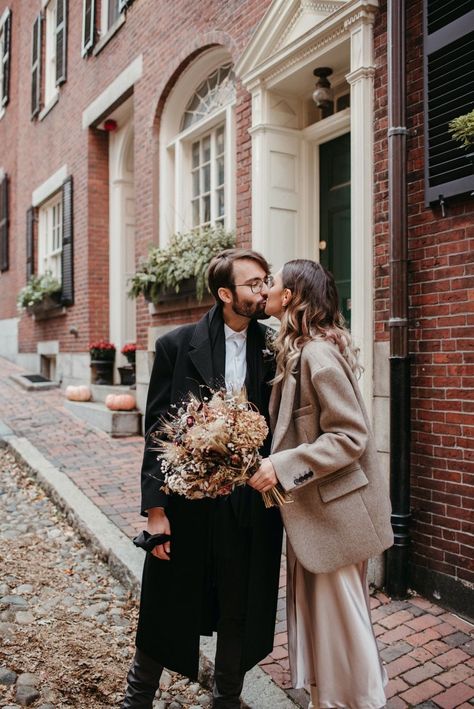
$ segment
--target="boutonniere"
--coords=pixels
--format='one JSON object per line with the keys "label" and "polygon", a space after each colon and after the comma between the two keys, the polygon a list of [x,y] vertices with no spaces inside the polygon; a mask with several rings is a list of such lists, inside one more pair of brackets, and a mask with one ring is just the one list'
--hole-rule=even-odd
{"label": "boutonniere", "polygon": [[275,360],[276,356],[274,345],[276,339],[277,333],[276,331],[269,327],[267,327],[265,334],[265,347],[262,351],[263,361],[266,362],[271,362]]}

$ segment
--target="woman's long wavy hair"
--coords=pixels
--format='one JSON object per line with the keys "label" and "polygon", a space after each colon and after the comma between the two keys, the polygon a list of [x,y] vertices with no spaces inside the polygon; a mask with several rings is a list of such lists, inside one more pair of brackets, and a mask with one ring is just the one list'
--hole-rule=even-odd
{"label": "woman's long wavy hair", "polygon": [[359,349],[353,345],[350,333],[345,326],[345,321],[339,309],[339,299],[334,279],[331,273],[314,260],[296,259],[285,263],[282,272],[283,288],[291,291],[292,297],[285,309],[281,321],[281,328],[274,342],[276,354],[276,375],[272,383],[280,381],[290,373],[294,373],[303,347],[307,342],[316,337],[321,337],[331,341],[336,345],[354,373],[359,377],[363,369],[359,362]]}

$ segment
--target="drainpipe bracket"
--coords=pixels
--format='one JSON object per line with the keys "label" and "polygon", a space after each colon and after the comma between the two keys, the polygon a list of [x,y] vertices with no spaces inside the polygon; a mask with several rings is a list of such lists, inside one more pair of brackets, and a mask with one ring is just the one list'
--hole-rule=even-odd
{"label": "drainpipe bracket", "polygon": [[390,318],[388,322],[390,328],[391,327],[404,327],[408,326],[408,319],[406,318],[398,318],[394,317],[396,318]]}
{"label": "drainpipe bracket", "polygon": [[408,128],[401,126],[397,126],[399,127],[393,127],[388,129],[388,137],[390,137],[398,135],[402,135],[409,136],[410,132]]}

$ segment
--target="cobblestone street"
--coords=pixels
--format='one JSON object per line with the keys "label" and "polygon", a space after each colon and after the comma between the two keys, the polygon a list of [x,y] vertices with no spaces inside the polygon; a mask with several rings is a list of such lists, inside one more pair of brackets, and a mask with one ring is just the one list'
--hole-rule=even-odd
{"label": "cobblestone street", "polygon": [[[44,709],[117,707],[123,690],[132,649],[137,607],[126,588],[111,576],[110,566],[98,560],[32,479],[27,480],[9,452],[1,452],[2,474],[0,501],[0,641],[0,708],[26,706],[22,694],[35,698],[31,706]],[[3,359],[0,376],[1,423],[9,429],[4,439],[40,453],[48,464],[75,484],[75,506],[81,493],[111,522],[116,534],[124,533],[125,548],[134,550],[129,539],[144,525],[138,514],[139,470],[143,439],[114,439],[70,415],[64,408],[64,394],[59,390],[29,393],[14,384],[8,375],[22,370]],[[474,703],[474,647],[472,623],[417,595],[403,601],[394,601],[378,590],[371,597],[375,633],[390,679],[386,692],[388,709],[419,707],[426,709],[469,709]],[[307,693],[290,689],[286,625],[285,571],[282,566],[274,651],[260,664],[267,684],[287,691],[277,708],[307,707]],[[210,696],[185,679],[165,675],[162,693],[155,706],[160,709],[207,706]],[[247,677],[246,686],[255,692],[248,704],[254,709],[275,709],[276,703],[254,690],[255,677]]]}
{"label": "cobblestone street", "polygon": [[[92,553],[34,481],[29,478],[8,452],[0,451],[0,688],[0,706],[10,709],[26,706],[54,709],[76,707],[82,709],[99,709],[118,706],[123,694],[126,675],[132,653],[137,606],[125,588],[111,576],[109,567]],[[178,676],[163,673],[161,697],[154,702],[156,709],[187,707],[207,707],[211,697],[200,686]]]}

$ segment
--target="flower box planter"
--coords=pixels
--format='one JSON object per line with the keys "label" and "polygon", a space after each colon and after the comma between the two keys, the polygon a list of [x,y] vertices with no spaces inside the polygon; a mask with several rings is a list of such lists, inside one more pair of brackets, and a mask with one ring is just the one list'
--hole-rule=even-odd
{"label": "flower box planter", "polygon": [[127,386],[131,386],[135,384],[135,364],[129,364],[117,368],[120,376],[120,381],[121,385]]}
{"label": "flower box planter", "polygon": [[61,302],[61,292],[45,295],[43,299],[39,302],[27,307],[26,310],[28,314],[34,316],[35,319],[44,319],[60,313],[63,309]]}
{"label": "flower box planter", "polygon": [[145,299],[150,303],[157,305],[187,298],[192,297],[196,298],[196,279],[194,277],[183,280],[179,285],[179,292],[176,292],[176,288],[166,288],[162,286],[157,297],[152,298],[148,290],[144,295]]}
{"label": "flower box planter", "polygon": [[90,369],[91,367],[91,383],[99,385],[113,385],[114,360],[103,360],[91,360]]}

